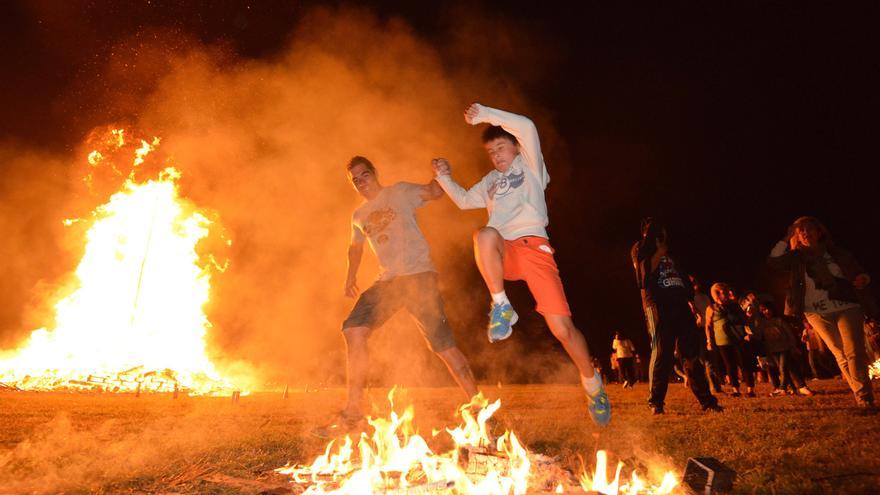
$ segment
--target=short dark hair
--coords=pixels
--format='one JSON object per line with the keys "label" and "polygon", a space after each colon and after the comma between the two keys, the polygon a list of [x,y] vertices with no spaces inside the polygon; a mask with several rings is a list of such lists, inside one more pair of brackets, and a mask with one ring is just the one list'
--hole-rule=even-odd
{"label": "short dark hair", "polygon": [[371,161],[365,157],[358,155],[350,159],[346,167],[347,171],[350,172],[353,167],[359,164],[364,164],[375,176],[376,172],[375,167]]}
{"label": "short dark hair", "polygon": [[503,138],[507,139],[514,144],[518,144],[516,137],[501,127],[492,125],[488,127],[483,131],[482,135],[482,139],[483,145],[499,138]]}

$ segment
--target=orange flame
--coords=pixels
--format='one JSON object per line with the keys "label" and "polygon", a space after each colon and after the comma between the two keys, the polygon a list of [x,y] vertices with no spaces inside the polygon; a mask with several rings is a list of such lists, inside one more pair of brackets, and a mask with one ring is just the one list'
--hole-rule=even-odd
{"label": "orange flame", "polygon": [[[487,424],[500,406],[500,400],[490,404],[486,398],[479,394],[458,410],[464,423],[455,428],[445,430],[453,441],[455,447],[447,453],[435,454],[423,439],[412,430],[413,409],[409,406],[402,415],[392,410],[388,419],[369,419],[368,423],[374,430],[372,435],[361,433],[356,451],[351,437],[347,436],[335,451],[333,441],[309,466],[289,464],[275,471],[289,476],[309,495],[327,494],[342,495],[425,493],[453,493],[463,495],[519,495],[528,492],[532,466],[540,466],[543,456],[530,454],[513,432],[507,431],[494,442]],[[618,465],[614,479],[609,482],[606,475],[607,454],[598,450],[595,474],[591,477],[584,472],[580,480],[581,489],[611,495],[659,495],[672,493],[678,484],[674,475],[669,471],[659,486],[650,486],[633,472],[631,481],[622,485],[619,480],[623,464]],[[555,493],[565,493],[565,485],[556,478]]]}
{"label": "orange flame", "polygon": [[[236,388],[219,374],[205,352],[205,336],[211,325],[202,309],[209,299],[211,271],[201,265],[195,246],[208,235],[212,222],[192,204],[179,196],[177,184],[181,172],[168,166],[154,179],[139,184],[129,176],[122,188],[94,211],[91,225],[86,233],[85,252],[75,272],[77,284],[75,290],[55,303],[55,327],[36,329],[22,348],[0,355],[0,380],[23,389],[41,389],[81,387],[117,390],[140,390],[169,391],[181,388],[196,393],[211,393]],[[144,141],[136,151],[134,165],[138,166],[159,143],[158,137],[151,144]],[[123,130],[113,130],[106,139],[116,149],[125,145]],[[98,164],[104,157],[96,151],[89,155],[89,163]],[[65,220],[65,225],[73,225],[76,220]]]}
{"label": "orange flame", "polygon": [[324,453],[308,466],[290,465],[277,469],[279,473],[291,475],[295,483],[308,483],[307,494],[340,494],[405,493],[409,490],[447,492],[451,489],[460,494],[518,495],[526,493],[529,473],[528,453],[513,433],[507,432],[497,440],[497,452],[492,454],[498,462],[485,465],[485,472],[477,476],[460,466],[460,449],[482,445],[480,440],[488,441],[485,422],[501,404],[496,401],[492,410],[482,409],[474,416],[471,408],[489,403],[479,395],[460,409],[466,423],[453,430],[446,430],[450,435],[454,432],[469,443],[456,443],[456,448],[444,454],[434,454],[426,442],[412,427],[413,407],[407,407],[402,415],[392,410],[388,418],[369,418],[368,423],[373,429],[372,435],[361,434],[358,444],[356,460],[351,438],[347,435],[340,447],[334,452],[330,443]]}
{"label": "orange flame", "polygon": [[620,477],[624,464],[619,461],[616,469],[614,479],[609,482],[607,476],[607,453],[603,450],[597,450],[596,455],[596,466],[592,478],[586,471],[581,475],[580,482],[582,490],[596,492],[606,495],[640,495],[644,494],[659,495],[667,495],[672,493],[679,483],[675,476],[672,472],[666,472],[659,486],[648,486],[644,480],[639,477],[635,470],[631,473],[631,480],[620,485]]}

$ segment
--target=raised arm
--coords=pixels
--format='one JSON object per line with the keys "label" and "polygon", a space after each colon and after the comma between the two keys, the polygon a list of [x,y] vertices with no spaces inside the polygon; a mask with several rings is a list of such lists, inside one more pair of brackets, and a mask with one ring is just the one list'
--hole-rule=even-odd
{"label": "raised arm", "polygon": [[792,260],[792,253],[789,248],[789,242],[786,240],[781,240],[776,243],[772,249],[768,258],[768,264],[772,267],[779,270],[786,270],[790,267]]}
{"label": "raised arm", "polygon": [[793,227],[789,227],[788,231],[785,238],[776,243],[772,249],[768,258],[768,264],[773,268],[782,271],[790,270],[795,259],[794,251],[795,243],[793,240],[795,233]]}
{"label": "raised arm", "polygon": [[436,182],[447,194],[453,202],[461,209],[467,209],[486,208],[488,195],[484,182],[482,180],[473,186],[467,191],[451,178],[451,167],[448,161],[442,158],[432,160],[432,166],[436,175]]}
{"label": "raised arm", "polygon": [[542,183],[545,188],[550,179],[546,169],[542,153],[537,129],[532,120],[527,117],[502,110],[489,107],[474,102],[465,112],[465,121],[472,125],[483,123],[500,126],[516,138],[520,146],[520,152],[527,164]]}
{"label": "raised arm", "polygon": [[429,181],[429,183],[422,185],[419,194],[423,201],[429,201],[438,199],[443,196],[444,192],[440,185],[438,183],[436,179]]}
{"label": "raised arm", "polygon": [[352,223],[351,241],[348,250],[348,261],[347,274],[344,289],[344,294],[348,297],[354,298],[358,295],[359,291],[356,280],[356,277],[362,258],[364,247],[365,236],[358,226]]}

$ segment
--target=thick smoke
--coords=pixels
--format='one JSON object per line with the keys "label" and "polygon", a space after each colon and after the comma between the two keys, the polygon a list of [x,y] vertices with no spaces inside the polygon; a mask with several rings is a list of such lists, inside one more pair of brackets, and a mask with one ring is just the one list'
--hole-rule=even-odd
{"label": "thick smoke", "polygon": [[[462,111],[472,100],[529,114],[537,121],[546,146],[557,139],[540,111],[529,106],[509,78],[489,74],[489,66],[478,59],[485,56],[486,34],[453,33],[445,50],[433,48],[399,20],[382,20],[368,12],[318,9],[305,16],[291,36],[287,47],[269,60],[239,58],[227,45],[204,45],[186,36],[164,30],[138,33],[118,43],[104,70],[99,90],[90,86],[87,76],[74,84],[75,94],[99,96],[103,115],[121,116],[121,122],[95,122],[95,126],[129,124],[144,137],[161,136],[161,149],[183,173],[182,194],[198,205],[216,212],[231,243],[229,270],[216,278],[208,314],[214,325],[208,345],[221,368],[243,362],[255,370],[257,384],[339,384],[344,378],[344,358],[340,324],[353,302],[341,296],[351,213],[361,200],[347,180],[344,165],[353,154],[367,155],[377,166],[382,184],[400,181],[427,183],[431,178],[430,159],[441,155],[451,160],[456,178],[465,186],[474,183],[490,166],[479,144],[479,129],[464,124]],[[448,313],[461,346],[481,376],[494,382],[536,381],[546,377],[568,381],[574,376],[546,330],[539,329],[532,336],[547,345],[534,365],[522,361],[522,345],[512,343],[504,350],[482,344],[486,294],[472,261],[471,232],[485,222],[485,211],[460,212],[445,197],[421,209],[420,220],[439,270]],[[36,205],[43,210],[39,223],[28,224],[5,210],[1,221],[12,224],[13,241],[4,244],[9,259],[22,259],[2,288],[15,296],[12,307],[20,310],[43,260],[69,257],[44,277],[54,281],[75,263],[76,246],[68,246],[66,255],[56,252],[63,236],[55,223],[70,213],[57,211],[58,206],[81,209],[84,199],[71,196],[80,166],[89,149],[85,145],[71,157],[46,161],[57,171],[11,166],[23,175],[16,183],[38,184],[46,190],[3,191],[18,212]],[[373,383],[450,384],[444,368],[426,349],[408,315],[401,313],[372,338]],[[358,280],[364,290],[376,276],[374,256],[367,252]],[[471,42],[473,71],[449,62],[449,56],[461,56]],[[30,328],[16,328],[14,319],[6,315],[5,339],[22,338]],[[21,229],[53,228],[35,251],[30,246],[39,233]],[[498,49],[506,53],[513,49],[508,38]]]}

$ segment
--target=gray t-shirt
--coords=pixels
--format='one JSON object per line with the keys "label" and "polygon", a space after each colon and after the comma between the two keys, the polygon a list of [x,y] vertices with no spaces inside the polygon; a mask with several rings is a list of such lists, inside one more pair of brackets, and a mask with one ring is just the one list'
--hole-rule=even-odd
{"label": "gray t-shirt", "polygon": [[416,221],[415,210],[425,204],[421,196],[422,185],[400,182],[384,188],[376,197],[364,203],[355,210],[352,216],[352,240],[362,240],[366,237],[379,262],[379,280],[386,280],[399,276],[436,271],[430,257],[428,245]]}

